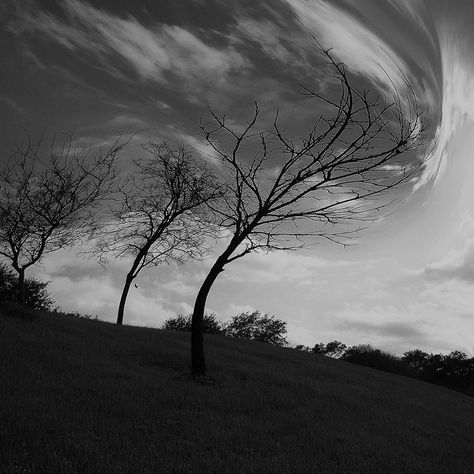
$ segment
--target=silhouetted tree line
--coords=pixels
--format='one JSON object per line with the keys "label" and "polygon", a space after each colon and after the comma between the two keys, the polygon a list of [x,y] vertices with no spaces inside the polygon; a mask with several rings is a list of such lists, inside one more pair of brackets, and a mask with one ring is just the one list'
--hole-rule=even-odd
{"label": "silhouetted tree line", "polygon": [[356,364],[400,375],[411,377],[457,390],[474,396],[474,357],[470,359],[466,353],[459,351],[453,351],[448,354],[438,354],[428,353],[418,349],[407,351],[400,357],[367,344],[357,345],[349,347],[339,341],[333,341],[326,344],[318,343],[312,348],[301,345],[296,346],[296,349],[335,358]]}
{"label": "silhouetted tree line", "polygon": [[[203,320],[203,332],[209,334],[216,334],[267,343],[279,346],[284,346],[287,344],[286,337],[286,322],[280,320],[269,314],[263,314],[258,311],[240,313],[227,322],[222,322],[218,320],[215,314],[205,314]],[[192,331],[192,314],[188,315],[180,315],[170,318],[164,322],[162,328],[166,330]]]}

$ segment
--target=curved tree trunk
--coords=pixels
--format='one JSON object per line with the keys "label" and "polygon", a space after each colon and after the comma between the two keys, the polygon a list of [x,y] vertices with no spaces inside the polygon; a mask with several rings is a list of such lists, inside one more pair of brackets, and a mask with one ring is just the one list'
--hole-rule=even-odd
{"label": "curved tree trunk", "polygon": [[153,242],[149,241],[146,246],[141,249],[135,258],[129,271],[126,276],[125,282],[119,304],[117,319],[116,325],[122,325],[123,321],[125,305],[131,285],[133,281],[137,276],[139,272],[143,267],[143,264],[140,268],[140,266],[147,254]]}
{"label": "curved tree trunk", "polygon": [[207,297],[212,286],[219,275],[224,269],[225,264],[228,263],[228,259],[239,245],[241,239],[233,239],[225,251],[219,256],[210,270],[199,291],[195,301],[192,318],[191,339],[191,372],[193,377],[202,377],[206,375],[206,367],[204,347],[203,328],[203,322]]}
{"label": "curved tree trunk", "polygon": [[134,278],[133,273],[129,272],[126,277],[125,284],[122,293],[119,305],[118,312],[117,321],[117,325],[122,325],[126,300],[130,289],[131,284]]}
{"label": "curved tree trunk", "polygon": [[203,283],[196,298],[192,317],[191,340],[191,372],[193,376],[198,377],[206,376],[206,369],[203,334],[203,321],[207,297],[212,286],[219,274],[223,270],[222,266],[218,266],[216,262]]}

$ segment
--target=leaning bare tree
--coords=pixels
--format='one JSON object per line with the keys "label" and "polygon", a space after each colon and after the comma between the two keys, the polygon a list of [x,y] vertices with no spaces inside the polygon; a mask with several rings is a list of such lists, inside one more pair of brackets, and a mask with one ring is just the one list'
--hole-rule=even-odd
{"label": "leaning bare tree", "polygon": [[41,140],[34,145],[29,138],[16,148],[5,168],[0,173],[0,255],[9,261],[18,276],[18,302],[22,304],[24,300],[25,271],[40,261],[44,255],[76,243],[93,224],[95,220],[94,212],[113,191],[113,183],[115,175],[114,166],[117,156],[126,144],[116,141],[108,149],[78,148],[74,147],[71,137],[67,137],[61,144],[53,140],[46,154],[41,151]]}
{"label": "leaning bare tree", "polygon": [[210,225],[206,218],[206,205],[218,196],[219,188],[213,175],[203,162],[196,159],[181,146],[175,149],[165,143],[157,144],[152,143],[144,147],[150,156],[134,162],[135,170],[121,188],[116,203],[111,209],[110,224],[103,226],[96,236],[96,245],[95,252],[104,263],[111,257],[115,258],[132,257],[132,264],[126,276],[118,309],[117,324],[122,324],[127,297],[132,283],[143,268],[173,261],[181,262],[202,256],[205,250],[207,237],[212,235]]}
{"label": "leaning bare tree", "polygon": [[226,229],[229,237],[225,248],[215,261],[201,286],[195,301],[192,322],[191,368],[193,376],[204,376],[206,371],[203,337],[203,319],[207,297],[213,284],[226,265],[252,252],[297,249],[310,239],[319,237],[338,242],[343,241],[352,221],[374,219],[374,212],[384,205],[377,197],[406,180],[412,169],[401,160],[397,160],[397,166],[390,166],[398,156],[412,150],[416,145],[420,132],[420,116],[417,110],[413,91],[409,92],[409,97],[396,96],[392,104],[353,86],[343,65],[335,62],[328,50],[324,52],[334,72],[339,86],[337,99],[321,95],[318,91],[305,89],[307,96],[323,102],[328,113],[319,117],[306,134],[297,140],[292,139],[280,126],[277,114],[270,131],[258,131],[259,109],[257,103],[251,121],[242,128],[232,127],[220,116],[211,110],[209,122],[200,124],[205,138],[222,160],[227,186],[225,197],[213,209],[221,228]]}

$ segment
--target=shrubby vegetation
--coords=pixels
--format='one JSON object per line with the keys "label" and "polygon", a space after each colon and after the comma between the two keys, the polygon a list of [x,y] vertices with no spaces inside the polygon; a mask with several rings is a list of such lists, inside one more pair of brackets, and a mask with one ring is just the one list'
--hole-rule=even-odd
{"label": "shrubby vegetation", "polygon": [[[43,282],[34,278],[26,278],[24,282],[24,307],[35,310],[51,311],[55,302],[47,291],[47,286],[50,282]],[[18,279],[14,272],[4,264],[0,262],[0,302],[12,303],[16,303],[18,299]]]}
{"label": "shrubby vegetation", "polygon": [[306,346],[298,345],[296,349],[340,359],[349,362],[396,374],[417,378],[424,381],[440,385],[474,395],[474,357],[470,358],[464,352],[454,351],[448,354],[432,354],[416,349],[406,352],[400,357],[367,344],[357,345],[349,347],[338,341],[333,341],[326,344],[318,343],[312,349]]}
{"label": "shrubby vegetation", "polygon": [[286,337],[286,322],[277,319],[273,316],[266,314],[262,314],[258,311],[242,313],[233,317],[229,323],[225,327],[225,333],[229,336],[268,343],[279,346],[283,346],[287,344]]}
{"label": "shrubby vegetation", "polygon": [[460,351],[453,351],[447,355],[439,354],[429,354],[420,350],[414,350],[405,352],[401,360],[404,365],[410,368],[411,372],[417,377],[428,382],[435,383],[459,390],[465,391],[474,396],[474,357],[469,359],[468,355]]}
{"label": "shrubby vegetation", "polygon": [[[166,330],[185,331],[191,331],[192,325],[192,314],[186,315],[179,314],[175,317],[172,317],[164,321],[162,328]],[[203,329],[204,333],[211,334],[225,334],[224,326],[222,322],[218,321],[215,314],[211,313],[212,314],[205,314],[203,320]]]}
{"label": "shrubby vegetation", "polygon": [[339,358],[343,355],[347,348],[346,345],[339,341],[335,340],[326,344],[320,343],[315,345],[311,350],[311,352],[324,355],[335,358]]}
{"label": "shrubby vegetation", "polygon": [[[268,314],[263,314],[258,311],[240,313],[233,317],[229,322],[225,323],[221,322],[217,319],[215,314],[206,314],[203,319],[203,332],[210,334],[218,334],[282,346],[287,345],[286,336],[286,322],[280,320]],[[180,315],[167,319],[161,328],[168,330],[192,331],[192,314],[184,316]]]}

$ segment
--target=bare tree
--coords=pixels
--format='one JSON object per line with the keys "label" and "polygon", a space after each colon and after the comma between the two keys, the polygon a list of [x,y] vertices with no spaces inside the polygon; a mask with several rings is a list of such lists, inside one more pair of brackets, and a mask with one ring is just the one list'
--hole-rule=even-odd
{"label": "bare tree", "polygon": [[45,254],[53,252],[77,242],[96,221],[95,211],[113,191],[116,157],[126,144],[116,141],[108,149],[74,148],[71,136],[59,143],[53,140],[48,151],[43,154],[41,140],[34,145],[29,137],[16,148],[7,165],[0,173],[0,255],[9,261],[18,276],[18,291],[17,298],[20,303],[24,302],[25,270],[39,262]]}
{"label": "bare tree", "polygon": [[228,237],[227,244],[210,269],[197,295],[193,311],[191,364],[193,376],[203,376],[206,372],[202,325],[207,296],[213,284],[226,265],[254,251],[265,251],[298,249],[311,239],[320,237],[341,243],[358,229],[346,226],[354,221],[374,219],[375,213],[389,201],[376,198],[406,180],[414,169],[396,157],[413,149],[418,141],[421,123],[413,91],[409,90],[408,97],[395,96],[393,103],[387,103],[380,98],[353,86],[343,65],[334,61],[329,51],[324,51],[338,84],[338,99],[324,96],[315,90],[304,89],[308,97],[322,101],[328,113],[320,116],[305,135],[295,140],[280,127],[277,113],[270,130],[258,132],[259,108],[256,103],[253,118],[242,128],[229,126],[225,116],[219,116],[211,108],[209,122],[200,124],[206,141],[221,158],[227,185],[225,196],[213,209],[221,228],[226,229]]}
{"label": "bare tree", "polygon": [[143,268],[173,261],[182,262],[202,256],[205,251],[206,238],[211,235],[210,225],[206,218],[206,205],[218,196],[219,188],[211,171],[182,147],[174,149],[165,143],[148,145],[144,147],[150,156],[133,162],[137,171],[132,173],[120,191],[117,203],[111,210],[112,218],[109,225],[103,226],[97,235],[95,252],[105,263],[111,256],[115,258],[132,257],[133,261],[126,277],[118,309],[117,324],[122,324],[127,297],[132,283]]}

